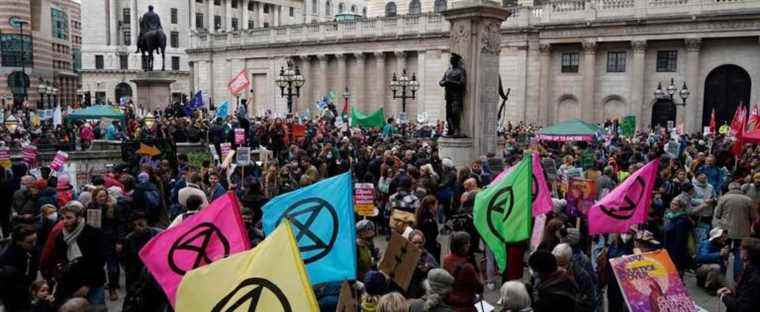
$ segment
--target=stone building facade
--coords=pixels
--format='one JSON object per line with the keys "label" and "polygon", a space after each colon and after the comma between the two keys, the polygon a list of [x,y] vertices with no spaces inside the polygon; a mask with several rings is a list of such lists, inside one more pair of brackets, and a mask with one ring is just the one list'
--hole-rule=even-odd
{"label": "stone building facade", "polygon": [[[511,15],[501,26],[500,74],[505,88],[512,88],[506,111],[507,120],[546,124],[570,118],[599,122],[608,118],[635,115],[640,126],[647,126],[665,116],[690,132],[700,130],[714,108],[720,122],[730,119],[739,103],[757,103],[760,97],[760,2],[746,0],[557,0],[538,5],[508,7]],[[356,22],[308,24],[240,32],[193,35],[188,53],[191,66],[191,88],[207,91],[215,102],[231,98],[226,89],[227,81],[245,67],[252,76],[256,112],[260,114],[267,110],[284,114],[286,105],[274,81],[281,67],[291,58],[300,68],[307,81],[295,106],[299,112],[311,107],[313,102],[330,90],[349,89],[352,104],[367,112],[382,106],[389,115],[400,111],[400,102],[392,98],[388,85],[393,74],[404,69],[415,74],[421,85],[416,98],[406,105],[410,116],[427,111],[432,119],[443,119],[443,91],[437,84],[448,65],[448,22],[433,11],[387,17],[374,8],[383,7],[388,1],[373,0],[368,5],[370,18]],[[684,83],[690,92],[684,107],[680,96]],[[421,7],[434,8],[435,0],[429,0]],[[673,79],[673,98],[666,95]],[[656,98],[658,84],[663,92]]]}
{"label": "stone building facade", "polygon": [[[77,91],[80,84],[77,72],[80,66],[80,48],[81,40],[80,7],[78,3],[70,0],[2,0],[0,4],[0,85],[0,98],[7,109],[13,103],[19,105],[26,99],[31,106],[46,105],[50,106],[54,102],[59,102],[65,105],[72,104],[77,98]],[[39,85],[44,85],[57,88],[58,92],[55,96],[40,92]],[[22,21],[23,27],[18,28],[11,25],[11,19]],[[21,83],[25,74],[30,84],[24,89]]]}

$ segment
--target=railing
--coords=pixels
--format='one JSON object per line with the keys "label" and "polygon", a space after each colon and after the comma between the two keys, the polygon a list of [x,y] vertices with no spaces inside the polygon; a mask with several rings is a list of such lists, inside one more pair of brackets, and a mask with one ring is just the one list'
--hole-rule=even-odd
{"label": "railing", "polygon": [[[654,19],[668,17],[687,17],[705,15],[760,13],[760,1],[756,0],[559,0],[541,6],[531,7],[508,7],[510,15],[502,25],[502,29],[517,29],[537,26],[600,22],[604,21]],[[386,18],[379,17],[356,21],[315,23],[283,26],[274,28],[261,28],[233,32],[211,33],[192,33],[190,49],[218,47],[230,47],[246,45],[264,45],[274,43],[294,43],[312,41],[369,38],[380,36],[398,36],[443,33],[449,32],[449,24],[442,15],[429,13],[418,15],[409,15]]]}

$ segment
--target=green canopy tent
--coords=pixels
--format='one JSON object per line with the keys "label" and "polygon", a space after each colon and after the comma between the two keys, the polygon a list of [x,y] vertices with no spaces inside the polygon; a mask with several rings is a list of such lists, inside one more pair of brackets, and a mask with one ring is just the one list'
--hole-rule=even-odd
{"label": "green canopy tent", "polygon": [[125,122],[125,115],[120,108],[107,105],[96,105],[76,110],[69,114],[66,118],[69,120],[88,120],[105,118],[114,119],[118,119],[122,122]]}
{"label": "green canopy tent", "polygon": [[563,142],[568,141],[592,141],[600,127],[594,124],[588,123],[578,119],[571,119],[541,129],[537,135],[538,140],[551,141],[559,141]]}
{"label": "green canopy tent", "polygon": [[382,128],[385,124],[384,109],[380,108],[374,112],[367,115],[359,111],[355,107],[351,106],[351,127],[374,128]]}

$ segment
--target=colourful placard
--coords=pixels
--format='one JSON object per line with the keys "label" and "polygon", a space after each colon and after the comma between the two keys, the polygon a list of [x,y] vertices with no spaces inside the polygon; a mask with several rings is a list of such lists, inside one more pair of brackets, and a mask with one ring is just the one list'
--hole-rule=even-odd
{"label": "colourful placard", "polygon": [[679,275],[667,252],[662,250],[610,259],[612,268],[630,312],[670,311],[677,312],[696,312],[697,308],[693,299],[689,296]]}
{"label": "colourful placard", "polygon": [[10,169],[11,165],[11,158],[10,149],[7,147],[0,147],[0,166],[1,166],[7,169]]}
{"label": "colourful placard", "polygon": [[235,128],[234,131],[235,144],[238,145],[243,145],[243,144],[245,140],[245,130],[241,128]]}
{"label": "colourful placard", "polygon": [[358,215],[363,216],[369,217],[376,216],[378,212],[375,208],[374,201],[374,185],[371,183],[355,183],[355,211]]}
{"label": "colourful placard", "polygon": [[57,172],[61,170],[64,166],[69,157],[67,153],[62,151],[58,151],[55,156],[49,167],[54,171]]}
{"label": "colourful placard", "polygon": [[23,149],[23,158],[24,160],[30,168],[33,167],[37,157],[38,153],[37,147],[34,145],[25,145]]}
{"label": "colourful placard", "polygon": [[565,197],[567,204],[567,213],[572,216],[576,217],[585,216],[593,205],[597,197],[596,184],[594,180],[577,178],[571,178],[569,181]]}

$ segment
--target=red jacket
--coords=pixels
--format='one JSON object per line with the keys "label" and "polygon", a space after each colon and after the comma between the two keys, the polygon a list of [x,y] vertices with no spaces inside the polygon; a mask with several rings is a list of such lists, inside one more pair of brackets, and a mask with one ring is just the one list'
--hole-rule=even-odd
{"label": "red jacket", "polygon": [[474,305],[477,294],[483,293],[483,285],[479,278],[476,268],[464,257],[452,253],[444,258],[443,266],[445,270],[449,272],[455,279],[452,291],[449,293],[447,302],[453,307],[455,312],[476,312]]}
{"label": "red jacket", "polygon": [[55,260],[55,247],[56,237],[62,232],[63,226],[63,221],[59,220],[53,227],[48,235],[48,237],[42,251],[40,259],[40,270],[43,276],[47,278],[53,276],[57,270]]}

